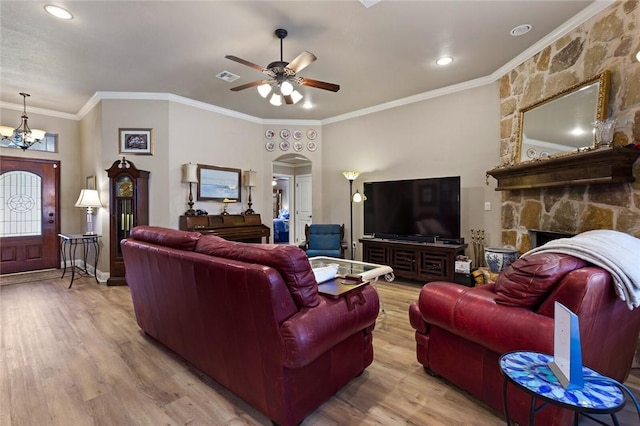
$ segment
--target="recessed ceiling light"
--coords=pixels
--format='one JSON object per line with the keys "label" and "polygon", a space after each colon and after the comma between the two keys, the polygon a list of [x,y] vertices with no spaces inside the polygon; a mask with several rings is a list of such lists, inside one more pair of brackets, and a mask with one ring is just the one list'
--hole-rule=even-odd
{"label": "recessed ceiling light", "polygon": [[636,58],[640,63],[640,51],[638,51],[638,53],[636,54]]}
{"label": "recessed ceiling light", "polygon": [[58,6],[52,5],[47,5],[43,7],[45,9],[47,13],[58,18],[66,20],[69,20],[73,18],[72,14],[66,10]]}
{"label": "recessed ceiling light", "polygon": [[437,64],[442,66],[447,65],[453,62],[453,59],[454,58],[446,56],[448,57],[442,57],[437,60],[436,63]]}
{"label": "recessed ceiling light", "polygon": [[528,24],[522,24],[524,25],[519,25],[515,27],[510,31],[510,35],[513,36],[519,36],[523,35],[527,33],[532,29],[532,25]]}
{"label": "recessed ceiling light", "polygon": [[306,109],[310,109],[313,108],[313,104],[309,101],[305,101],[302,106],[302,107]]}

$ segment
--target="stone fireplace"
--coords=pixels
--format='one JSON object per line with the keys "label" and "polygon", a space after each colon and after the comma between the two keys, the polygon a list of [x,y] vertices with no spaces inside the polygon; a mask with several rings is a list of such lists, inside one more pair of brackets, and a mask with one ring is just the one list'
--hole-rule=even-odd
{"label": "stone fireplace", "polygon": [[[608,111],[617,122],[614,138],[614,148],[634,142],[639,144],[640,128],[640,63],[635,58],[636,52],[640,51],[640,7],[637,0],[615,3],[555,42],[502,77],[500,84],[501,112],[501,167],[516,164],[519,110],[607,70],[611,71]],[[503,191],[502,204],[502,244],[516,247],[521,254],[533,247],[529,230],[538,230],[574,234],[595,229],[614,229],[640,238],[640,160],[633,165],[634,183],[627,183],[512,190]]]}

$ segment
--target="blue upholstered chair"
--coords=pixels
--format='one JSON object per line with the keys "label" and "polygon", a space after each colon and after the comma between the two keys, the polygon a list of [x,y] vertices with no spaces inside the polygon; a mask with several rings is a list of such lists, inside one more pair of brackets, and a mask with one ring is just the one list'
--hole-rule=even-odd
{"label": "blue upholstered chair", "polygon": [[307,257],[324,256],[339,258],[343,258],[346,247],[346,245],[343,241],[344,237],[344,225],[332,224],[314,224],[310,225],[305,225],[305,235],[306,241],[299,246],[307,252]]}

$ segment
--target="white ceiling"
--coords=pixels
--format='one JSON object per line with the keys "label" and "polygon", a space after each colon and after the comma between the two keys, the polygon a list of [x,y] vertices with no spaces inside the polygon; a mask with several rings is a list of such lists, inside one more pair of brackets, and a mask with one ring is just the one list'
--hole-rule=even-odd
{"label": "white ceiling", "polygon": [[[405,1],[383,0],[367,9],[357,0],[323,1],[51,1],[71,11],[75,18],[70,21],[62,21],[49,16],[42,7],[48,2],[1,0],[0,5],[1,40],[0,99],[2,105],[22,103],[19,91],[31,93],[28,106],[76,115],[96,92],[147,92],[170,93],[264,119],[325,119],[482,78],[499,78],[499,72],[524,55],[530,56],[538,46],[603,6],[588,0],[540,1]],[[290,61],[305,49],[319,58],[301,72],[301,76],[338,84],[342,87],[337,93],[306,87],[297,89],[316,105],[312,110],[303,109],[301,104],[273,107],[252,88],[237,92],[230,92],[231,87],[264,78],[260,72],[227,59],[224,55],[233,55],[263,66],[280,58],[279,40],[273,35],[276,28],[284,28],[290,33],[284,41],[284,61]],[[532,31],[520,37],[511,37],[508,32],[519,24],[532,24]],[[226,70],[242,77],[231,84],[214,75]],[[434,60],[443,55],[454,56],[454,62],[446,67],[438,67]]]}

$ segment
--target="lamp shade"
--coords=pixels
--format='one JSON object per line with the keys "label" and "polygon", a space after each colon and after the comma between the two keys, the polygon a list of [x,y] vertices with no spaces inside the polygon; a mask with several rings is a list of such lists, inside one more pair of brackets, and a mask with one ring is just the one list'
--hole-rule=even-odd
{"label": "lamp shade", "polygon": [[250,170],[246,170],[248,171],[244,171],[243,176],[244,187],[255,187],[257,182],[256,177],[257,179],[257,175],[256,171]]}
{"label": "lamp shade", "polygon": [[91,208],[95,208],[102,207],[99,197],[98,190],[82,189],[79,197],[75,205],[75,207]]}
{"label": "lamp shade", "polygon": [[7,126],[0,126],[0,135],[2,135],[4,137],[9,138],[13,136],[15,129],[11,127]]}
{"label": "lamp shade", "polygon": [[272,89],[270,84],[266,83],[265,84],[259,85],[257,88],[257,90],[262,97],[265,98],[268,96]]}
{"label": "lamp shade", "polygon": [[275,106],[279,106],[282,105],[282,99],[280,95],[276,93],[274,93],[271,98],[270,101],[271,104]]}
{"label": "lamp shade", "polygon": [[359,203],[367,200],[366,196],[363,194],[359,193],[359,190],[356,190],[352,197],[352,201],[356,203]]}
{"label": "lamp shade", "polygon": [[197,171],[197,165],[195,164],[187,163],[189,164],[184,164],[182,167],[182,182],[185,183],[196,183],[198,182]]}
{"label": "lamp shade", "polygon": [[351,181],[355,180],[359,175],[361,173],[358,171],[343,171],[343,176],[344,174],[345,178]]}

